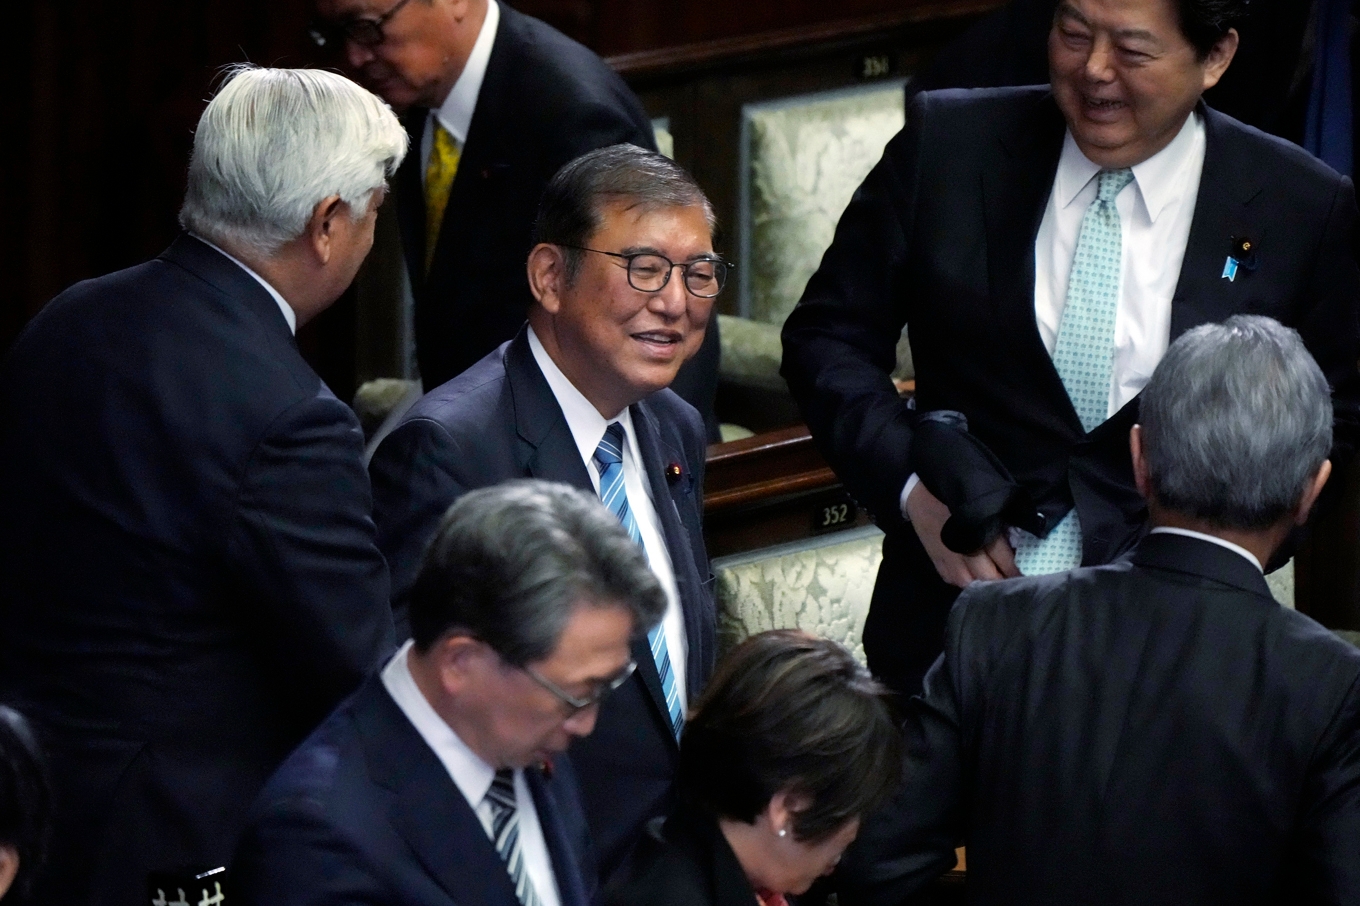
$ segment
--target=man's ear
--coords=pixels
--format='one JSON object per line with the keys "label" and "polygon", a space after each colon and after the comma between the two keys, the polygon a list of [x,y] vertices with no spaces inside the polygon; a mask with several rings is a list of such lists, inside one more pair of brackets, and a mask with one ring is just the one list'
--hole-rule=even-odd
{"label": "man's ear", "polygon": [[1330,460],[1325,460],[1313,477],[1301,498],[1295,513],[1295,523],[1300,526],[1306,523],[1312,509],[1332,472],[1332,465]]}
{"label": "man's ear", "polygon": [[565,289],[566,275],[566,263],[564,254],[560,247],[549,243],[540,243],[531,250],[526,265],[528,279],[531,291],[542,308],[551,314],[556,314],[560,308],[561,292]]}
{"label": "man's ear", "polygon": [[20,859],[16,848],[11,845],[0,845],[0,899],[2,899],[13,883],[18,871]]}
{"label": "man's ear", "polygon": [[1146,500],[1151,500],[1151,484],[1147,465],[1144,457],[1141,436],[1141,426],[1136,424],[1131,428],[1129,439],[1135,485],[1140,495]]}
{"label": "man's ear", "polygon": [[1227,70],[1234,57],[1239,44],[1239,35],[1235,28],[1230,30],[1218,40],[1210,50],[1203,64],[1204,69],[1203,90],[1207,90],[1217,84]]}
{"label": "man's ear", "polygon": [[306,230],[309,245],[321,266],[329,263],[334,250],[335,233],[338,217],[349,215],[348,205],[337,195],[327,197],[317,204],[308,223]]}
{"label": "man's ear", "polygon": [[445,637],[435,643],[433,654],[441,685],[445,692],[452,696],[458,696],[473,688],[480,671],[484,670],[488,656],[494,657],[494,652],[484,643],[469,636],[454,634]]}

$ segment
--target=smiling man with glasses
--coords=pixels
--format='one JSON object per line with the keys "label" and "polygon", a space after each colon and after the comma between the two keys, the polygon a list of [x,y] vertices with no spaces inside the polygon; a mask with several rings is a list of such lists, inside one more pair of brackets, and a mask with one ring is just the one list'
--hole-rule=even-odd
{"label": "smiling man with glasses", "polygon": [[666,599],[641,550],[594,496],[558,483],[520,481],[472,492],[449,509],[426,553],[411,601],[412,640],[289,759],[265,789],[234,865],[232,897],[259,906],[313,902],[468,904],[483,906],[590,906],[595,886],[594,866],[574,773],[567,759],[554,759],[572,740],[592,732],[604,698],[634,674],[629,639],[644,635],[663,613]]}
{"label": "smiling man with glasses", "polygon": [[[387,310],[410,305],[417,371],[427,391],[458,375],[517,332],[532,301],[524,271],[537,205],[547,182],[560,167],[585,152],[623,142],[656,149],[650,118],[630,89],[596,54],[541,22],[494,0],[316,0],[311,38],[361,83],[383,97],[401,116],[411,136],[412,154],[396,177],[390,209],[400,229],[381,231],[377,261],[404,261],[409,281],[400,281],[400,269],[368,273],[359,281],[360,307]],[[713,335],[697,362],[686,369],[679,392],[707,414],[711,411],[717,376],[717,343]]]}
{"label": "smiling man with glasses", "polygon": [[[379,446],[370,465],[380,546],[393,570],[399,630],[422,551],[448,504],[471,489],[525,476],[558,480],[599,495],[644,551],[667,596],[666,614],[657,630],[633,645],[636,671],[601,708],[599,730],[572,747],[603,872],[608,874],[630,850],[647,820],[669,810],[686,706],[704,686],[714,661],[714,608],[701,524],[705,434],[698,413],[669,389],[682,363],[701,345],[714,301],[732,268],[712,247],[712,207],[687,172],[658,154],[627,144],[585,154],[559,171],[544,193],[526,273],[536,301],[520,334],[463,374],[424,396]],[[569,696],[583,696],[583,691],[563,686]]]}

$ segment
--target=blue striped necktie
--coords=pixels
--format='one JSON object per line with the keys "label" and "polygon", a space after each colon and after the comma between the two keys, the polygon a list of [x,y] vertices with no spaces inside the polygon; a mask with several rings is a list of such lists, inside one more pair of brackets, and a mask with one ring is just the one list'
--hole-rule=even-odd
{"label": "blue striped necktie", "polygon": [[[1100,171],[1096,198],[1089,206],[1082,221],[1069,278],[1065,302],[1052,360],[1085,431],[1089,432],[1107,419],[1112,379],[1115,325],[1120,291],[1122,255],[1122,226],[1114,199],[1134,178],[1130,168]],[[1042,540],[1027,533],[1018,533],[1015,553],[1017,567],[1025,576],[1054,573],[1078,567],[1082,558],[1082,534],[1077,512],[1073,508]]]}
{"label": "blue striped necktie", "polygon": [[494,780],[484,799],[492,810],[492,835],[495,848],[505,864],[521,906],[540,906],[540,900],[527,870],[520,840],[520,825],[512,769],[502,768],[496,772]]}
{"label": "blue striped necktie", "polygon": [[[619,520],[634,541],[642,546],[642,538],[636,520],[629,507],[623,475],[622,458],[624,431],[621,423],[615,422],[608,425],[593,457],[600,474],[600,496],[602,501]],[[672,668],[663,627],[659,624],[648,633],[651,651],[659,674],[672,729],[678,740],[685,723],[675,676]]]}

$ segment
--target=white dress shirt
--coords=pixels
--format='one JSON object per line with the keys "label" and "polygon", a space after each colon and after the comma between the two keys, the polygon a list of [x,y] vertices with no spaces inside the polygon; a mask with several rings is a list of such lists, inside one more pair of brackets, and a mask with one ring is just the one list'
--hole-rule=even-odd
{"label": "white dress shirt", "polygon": [[[421,692],[410,672],[408,660],[413,644],[409,639],[382,671],[381,678],[386,690],[442,764],[457,787],[477,816],[494,846],[492,806],[484,800],[495,777],[496,770],[470,749],[435,711]],[[520,768],[514,771],[514,786],[519,824],[519,836],[526,869],[543,906],[560,906],[560,898],[551,861],[533,799]]]}
{"label": "white dress shirt", "polygon": [[[1161,151],[1131,168],[1135,178],[1115,197],[1122,230],[1122,259],[1120,289],[1116,312],[1112,377],[1107,417],[1114,414],[1142,390],[1169,345],[1171,307],[1189,235],[1205,154],[1205,130],[1198,113],[1192,113],[1174,139]],[[1082,219],[1097,193],[1099,166],[1084,156],[1068,131],[1065,137],[1055,178],[1035,242],[1035,316],[1041,339],[1051,356],[1055,348]],[[902,490],[900,505],[905,516],[907,498],[920,479],[913,473]]]}
{"label": "white dress shirt", "polygon": [[488,0],[485,18],[475,43],[461,74],[439,108],[429,112],[421,140],[421,177],[423,185],[433,143],[433,120],[437,119],[457,142],[460,148],[465,144],[498,28],[500,15],[497,0]]}
{"label": "white dress shirt", "polygon": [[1225,539],[1216,536],[1182,528],[1166,526],[1158,526],[1151,529],[1150,534],[1171,534],[1194,538],[1215,544],[1232,551],[1248,560],[1256,569],[1264,574],[1262,565],[1258,558],[1246,549]]}
{"label": "white dress shirt", "polygon": [[233,262],[264,287],[277,304],[285,319],[292,334],[296,334],[296,314],[280,293],[269,283],[251,268],[215,244],[196,233],[190,232],[192,236]]}
{"label": "white dress shirt", "polygon": [[622,452],[623,476],[630,509],[637,523],[648,560],[666,595],[667,607],[662,623],[682,712],[687,708],[686,681],[688,642],[673,567],[661,528],[650,486],[643,473],[640,454],[630,412],[625,408],[616,419],[606,420],[560,370],[530,326],[528,336],[532,353],[563,413],[596,492],[599,493],[600,475],[593,456],[609,424],[616,421],[622,425],[627,441]]}

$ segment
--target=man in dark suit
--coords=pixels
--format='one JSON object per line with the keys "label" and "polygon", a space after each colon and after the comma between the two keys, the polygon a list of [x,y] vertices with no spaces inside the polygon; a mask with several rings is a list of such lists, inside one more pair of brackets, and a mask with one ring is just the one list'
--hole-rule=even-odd
{"label": "man in dark suit", "polygon": [[377,676],[346,702],[294,753],[264,789],[234,864],[231,899],[256,906],[349,903],[399,906],[591,906],[595,890],[593,857],[573,771],[567,759],[552,760],[572,739],[591,733],[601,700],[631,676],[630,637],[644,636],[665,611],[665,596],[641,552],[597,498],[561,484],[521,480],[468,494],[450,509],[429,549],[413,592],[410,611],[414,637]]}
{"label": "man in dark suit", "polygon": [[467,491],[522,476],[559,480],[607,498],[637,535],[668,594],[668,610],[657,637],[637,643],[638,674],[602,710],[598,732],[574,745],[572,755],[580,770],[587,811],[606,874],[627,854],[646,820],[667,810],[678,753],[677,739],[686,702],[697,696],[713,667],[715,621],[708,562],[701,530],[704,433],[697,413],[667,388],[684,358],[699,345],[727,267],[711,248],[711,207],[687,173],[662,156],[626,144],[586,154],[560,171],[545,192],[528,272],[536,299],[526,329],[466,372],[423,397],[379,447],[371,463],[380,546],[393,566],[398,625],[420,556],[444,507]]}
{"label": "man in dark suit", "polygon": [[[1194,0],[1140,0],[1114,8],[1099,0],[1062,0],[1050,37],[1051,88],[927,92],[914,99],[907,122],[847,208],[830,249],[784,329],[784,374],[829,462],[886,533],[883,561],[863,637],[872,669],[895,689],[911,695],[941,648],[945,618],[958,589],[968,582],[1111,562],[1145,532],[1145,506],[1135,490],[1124,436],[1137,415],[1137,395],[1169,341],[1193,326],[1241,312],[1267,313],[1298,329],[1335,389],[1338,447],[1351,447],[1360,417],[1357,308],[1360,280],[1351,248],[1355,209],[1353,185],[1294,146],[1250,129],[1203,106],[1198,97],[1228,67],[1237,44],[1226,4]],[[917,376],[914,402],[900,400],[888,376],[903,323],[908,325]]]}
{"label": "man in dark suit", "polygon": [[301,358],[291,333],[342,293],[367,252],[385,180],[405,151],[406,135],[382,101],[340,76],[319,71],[246,69],[226,83],[199,121],[181,221],[188,231],[154,261],[73,287],[49,303],[14,344],[0,372],[0,503],[6,516],[0,523],[0,695],[24,708],[50,747],[57,827],[41,903],[142,904],[150,871],[220,867],[231,854],[250,801],[288,751],[393,649],[388,570],[375,544],[359,424]]}
{"label": "man in dark suit", "polygon": [[1153,528],[1125,561],[1058,575],[976,584],[963,591],[949,618],[945,651],[925,679],[925,693],[907,706],[905,787],[892,804],[868,821],[841,866],[842,903],[897,905],[954,863],[954,846],[967,845],[968,900],[976,904],[1360,903],[1360,652],[1309,619],[1274,602],[1260,569],[1296,525],[1302,524],[1328,476],[1332,415],[1326,379],[1295,333],[1264,317],[1237,316],[1189,331],[1171,346],[1143,393],[1142,422],[1130,435],[1136,485],[1147,496]]}
{"label": "man in dark suit", "polygon": [[[523,268],[543,187],[562,165],[588,151],[622,142],[656,150],[651,121],[630,89],[597,55],[547,25],[493,0],[316,0],[323,26],[317,32],[329,48],[343,48],[348,70],[402,114],[414,148],[397,175],[394,198],[413,299],[416,355],[425,389],[437,387],[468,368],[518,331],[532,302]],[[711,414],[717,379],[717,332],[681,378],[681,393],[703,413]]]}

